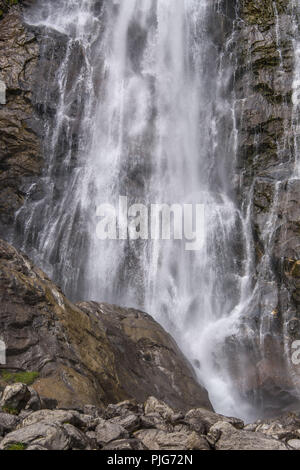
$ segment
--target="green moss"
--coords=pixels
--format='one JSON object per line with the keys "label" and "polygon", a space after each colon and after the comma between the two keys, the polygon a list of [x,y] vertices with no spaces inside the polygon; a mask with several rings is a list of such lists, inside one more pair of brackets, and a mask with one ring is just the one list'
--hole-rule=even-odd
{"label": "green moss", "polygon": [[29,385],[33,384],[36,379],[38,378],[39,374],[38,372],[19,372],[15,373],[6,371],[3,371],[1,377],[2,380],[7,383],[25,383],[23,384]]}
{"label": "green moss", "polygon": [[8,406],[4,406],[3,408],[2,406],[2,411],[5,413],[13,415],[17,415],[19,414],[18,410],[12,407]]}
{"label": "green moss", "polygon": [[5,450],[14,451],[22,451],[26,450],[26,445],[22,443],[14,443],[16,444],[12,444],[5,449]]}

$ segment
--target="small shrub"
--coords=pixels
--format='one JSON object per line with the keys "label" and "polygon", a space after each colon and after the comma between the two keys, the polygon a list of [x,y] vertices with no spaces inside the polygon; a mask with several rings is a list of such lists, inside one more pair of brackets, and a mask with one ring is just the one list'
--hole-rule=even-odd
{"label": "small shrub", "polygon": [[14,443],[16,444],[12,444],[7,447],[6,450],[15,451],[22,451],[26,450],[26,445],[22,443]]}
{"label": "small shrub", "polygon": [[12,407],[8,406],[3,406],[2,409],[3,412],[9,414],[13,415],[17,415],[19,414],[18,410]]}

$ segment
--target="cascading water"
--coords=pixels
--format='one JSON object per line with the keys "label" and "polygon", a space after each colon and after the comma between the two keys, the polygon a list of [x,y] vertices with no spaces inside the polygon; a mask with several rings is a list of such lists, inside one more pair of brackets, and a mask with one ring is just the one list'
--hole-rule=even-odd
{"label": "cascading water", "polygon": [[[171,332],[194,365],[199,379],[207,388],[216,411],[249,419],[257,415],[239,396],[232,379],[234,363],[229,354],[232,338],[247,338],[248,344],[254,344],[255,331],[244,322],[245,315],[254,309],[262,283],[251,286],[254,267],[253,242],[250,228],[252,189],[240,213],[233,195],[233,185],[238,132],[236,125],[234,92],[230,90],[234,61],[234,35],[225,38],[221,47],[212,31],[218,12],[218,1],[204,0],[57,0],[39,3],[28,13],[27,22],[43,31],[45,53],[49,54],[51,39],[55,33],[63,45],[59,68],[54,73],[56,107],[45,120],[45,154],[48,158],[41,189],[33,185],[28,191],[28,200],[16,217],[16,233],[21,232],[22,246],[73,299],[89,299],[142,308],[149,312]],[[96,235],[97,207],[103,203],[118,206],[119,196],[127,196],[129,205],[136,204],[203,204],[205,208],[204,229],[204,242],[198,251],[186,251],[183,240],[121,240],[99,240]],[[272,213],[265,232],[265,245],[269,247],[272,224]],[[265,274],[270,262],[267,251],[263,262]],[[45,95],[45,104],[54,97]],[[242,368],[244,364],[241,357],[238,366]]]}

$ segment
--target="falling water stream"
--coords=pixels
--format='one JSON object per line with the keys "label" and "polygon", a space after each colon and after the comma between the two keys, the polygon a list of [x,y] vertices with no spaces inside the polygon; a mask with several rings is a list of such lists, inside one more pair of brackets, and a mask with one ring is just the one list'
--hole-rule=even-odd
{"label": "falling water stream", "polygon": [[[36,197],[36,184],[29,188],[27,202],[17,215],[16,227],[24,227],[22,246],[74,300],[90,299],[141,308],[150,313],[173,335],[194,366],[200,382],[207,388],[216,411],[249,419],[252,412],[246,403],[241,401],[230,378],[230,358],[224,353],[227,340],[239,334],[243,313],[251,307],[251,273],[253,269],[253,244],[249,228],[250,206],[241,213],[235,202],[232,189],[237,142],[234,93],[230,89],[233,61],[231,44],[233,37],[228,36],[221,48],[212,32],[214,19],[218,13],[218,3],[210,0],[53,0],[40,2],[27,13],[27,22],[43,31],[45,48],[49,47],[54,33],[63,46],[60,65],[54,75],[57,99],[54,116],[45,121],[45,151],[47,162],[41,184],[43,197]],[[118,205],[119,196],[126,196],[129,204],[203,204],[205,208],[204,221],[204,242],[198,251],[187,251],[183,240],[99,240],[96,235],[97,207],[103,203]]]}

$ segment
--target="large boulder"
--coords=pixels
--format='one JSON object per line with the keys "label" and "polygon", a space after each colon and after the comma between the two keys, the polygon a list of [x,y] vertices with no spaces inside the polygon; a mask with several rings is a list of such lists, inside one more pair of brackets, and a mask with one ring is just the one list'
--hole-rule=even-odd
{"label": "large boulder", "polygon": [[211,408],[207,393],[196,381],[193,370],[168,333],[146,313],[104,304],[86,303],[75,305],[68,300],[56,285],[49,280],[43,272],[34,266],[27,257],[5,242],[0,240],[0,330],[7,348],[7,362],[4,369],[12,371],[34,371],[36,379],[33,386],[43,399],[51,399],[61,406],[76,408],[87,404],[101,406],[129,399],[135,399],[142,403],[151,395],[165,401],[170,406],[184,410],[194,407]]}

